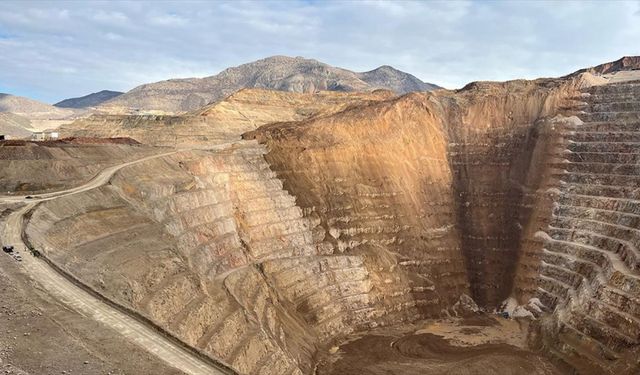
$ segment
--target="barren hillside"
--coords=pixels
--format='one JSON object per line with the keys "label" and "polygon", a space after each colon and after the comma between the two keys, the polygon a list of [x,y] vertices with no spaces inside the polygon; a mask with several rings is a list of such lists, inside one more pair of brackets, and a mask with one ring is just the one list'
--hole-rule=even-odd
{"label": "barren hillside", "polygon": [[73,115],[73,111],[66,109],[58,108],[48,104],[31,99],[23,97],[7,94],[0,94],[0,112],[9,112],[29,118],[40,119],[62,119]]}
{"label": "barren hillside", "polygon": [[311,117],[334,113],[356,104],[382,100],[394,96],[391,92],[379,90],[371,93],[341,93],[337,92],[295,93],[255,89],[243,89],[218,102],[181,116],[155,115],[113,115],[95,114],[61,127],[60,131],[63,136],[112,137],[128,136],[143,143],[160,146],[201,147],[240,138],[241,134],[271,122],[297,121]]}
{"label": "barren hillside", "polygon": [[247,88],[184,116],[93,116],[62,128],[67,134],[79,136],[129,136],[146,145],[19,145],[20,149],[1,147],[12,171],[6,180],[19,180],[22,170],[49,171],[45,178],[34,172],[29,185],[4,187],[22,193],[65,187],[85,179],[110,160],[118,162],[159,151],[158,145],[171,146],[175,152],[122,167],[103,184],[39,202],[25,222],[25,236],[48,261],[117,304],[136,311],[182,341],[243,374],[511,374],[524,372],[538,375],[581,374],[633,375],[639,373],[640,333],[640,235],[638,231],[638,136],[640,76],[612,62],[604,74],[586,71],[561,78],[472,83],[457,91],[439,90],[398,96],[386,91],[296,93]]}
{"label": "barren hillside", "polygon": [[27,118],[12,113],[6,112],[0,112],[0,134],[11,137],[15,138],[19,138],[28,137],[31,133],[31,121]]}
{"label": "barren hillside", "polygon": [[310,59],[275,56],[227,69],[217,75],[204,78],[174,79],[140,86],[104,104],[104,109],[109,111],[130,109],[155,110],[174,113],[194,110],[207,104],[221,99],[243,88],[260,88],[302,93],[312,93],[320,91],[370,91],[382,88],[401,94],[412,91],[426,91],[438,88],[436,85],[425,83],[411,75],[386,66],[364,73],[355,73],[345,69],[338,68]]}

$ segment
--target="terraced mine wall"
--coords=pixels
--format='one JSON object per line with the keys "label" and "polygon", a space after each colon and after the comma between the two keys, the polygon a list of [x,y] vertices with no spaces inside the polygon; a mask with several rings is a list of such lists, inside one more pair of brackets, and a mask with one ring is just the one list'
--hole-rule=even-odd
{"label": "terraced mine wall", "polygon": [[[35,211],[26,234],[53,262],[103,294],[142,314],[181,339],[244,374],[312,373],[318,351],[339,343],[350,333],[365,332],[377,327],[457,314],[457,302],[465,293],[489,311],[511,296],[524,305],[532,298],[540,298],[548,311],[539,313],[533,342],[566,368],[589,374],[637,374],[638,306],[636,236],[637,167],[636,146],[638,83],[587,88],[583,75],[565,79],[473,84],[457,92],[443,91],[363,102],[294,122],[268,124],[244,135],[245,139],[220,151],[188,150],[123,168],[104,187],[46,202]],[[236,133],[223,143],[240,138]]]}
{"label": "terraced mine wall", "polygon": [[310,373],[318,347],[340,340],[350,332],[371,328],[372,315],[385,313],[372,305],[370,272],[359,255],[333,255],[331,244],[324,242],[324,231],[317,229],[317,221],[305,217],[264,160],[265,149],[254,142],[244,142],[223,152],[187,151],[130,166],[119,171],[109,184],[100,188],[43,203],[33,214],[26,232],[35,248],[41,250],[50,260],[94,289],[128,307],[136,310],[187,343],[228,364],[241,373]]}
{"label": "terraced mine wall", "polygon": [[562,161],[550,170],[555,190],[553,212],[547,229],[535,237],[543,246],[537,279],[537,295],[545,304],[553,309],[553,315],[547,318],[543,327],[543,343],[554,357],[583,374],[634,374],[640,372],[637,356],[640,352],[640,307],[639,238],[638,149],[640,122],[640,81],[589,87],[580,94],[582,105],[575,110],[582,121],[565,123],[561,130],[563,147],[557,149],[554,159]]}
{"label": "terraced mine wall", "polygon": [[[271,151],[266,158],[285,183],[285,188],[296,196],[306,215],[317,217],[338,252],[362,254],[381,268],[385,266],[401,278],[379,285],[381,303],[391,311],[405,311],[412,318],[443,315],[462,293],[469,293],[477,303],[489,309],[494,308],[511,295],[520,252],[521,238],[531,216],[532,201],[537,199],[536,175],[541,173],[533,166],[541,153],[537,148],[544,148],[537,120],[558,112],[579,83],[542,80],[473,84],[456,93],[412,94],[394,100],[342,112],[333,116],[299,123],[267,125],[245,136],[263,141]],[[411,291],[411,297],[398,292],[403,289]],[[402,295],[400,301],[392,301],[396,294]]]}

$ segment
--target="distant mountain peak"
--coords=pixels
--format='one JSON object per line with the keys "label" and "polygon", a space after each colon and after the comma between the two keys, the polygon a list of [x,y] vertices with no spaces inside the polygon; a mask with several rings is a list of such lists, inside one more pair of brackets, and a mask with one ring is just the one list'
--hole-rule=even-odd
{"label": "distant mountain peak", "polygon": [[179,80],[169,80],[141,85],[126,93],[104,103],[104,106],[123,108],[136,108],[144,110],[158,110],[168,112],[183,112],[195,110],[205,105],[219,100],[243,88],[259,88],[295,92],[344,91],[370,91],[378,89],[386,89],[401,94],[414,91],[427,91],[439,88],[439,86],[423,82],[414,76],[386,65],[369,72],[359,73],[329,65],[316,60],[302,57],[292,57],[280,55],[274,55],[256,61],[225,69],[220,73],[210,77]]}
{"label": "distant mountain peak", "polygon": [[118,96],[123,94],[122,92],[106,90],[103,90],[98,92],[92,93],[81,97],[73,98],[66,99],[53,105],[61,108],[81,108],[94,107],[99,105],[105,102]]}
{"label": "distant mountain peak", "polygon": [[377,68],[372,70],[371,71],[371,72],[376,71],[400,71],[389,65],[382,65]]}
{"label": "distant mountain peak", "polygon": [[419,91],[429,91],[442,88],[434,84],[424,82],[412,75],[399,70],[389,65],[383,65],[369,72],[358,73],[360,79],[377,88],[389,89],[400,94]]}

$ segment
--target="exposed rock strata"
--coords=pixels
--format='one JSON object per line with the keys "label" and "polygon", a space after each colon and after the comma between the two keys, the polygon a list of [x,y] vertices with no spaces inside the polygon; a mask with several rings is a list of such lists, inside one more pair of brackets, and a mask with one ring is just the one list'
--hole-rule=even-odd
{"label": "exposed rock strata", "polygon": [[360,256],[333,256],[331,245],[323,242],[324,232],[317,230],[317,222],[306,218],[263,159],[264,149],[250,141],[227,152],[186,152],[124,168],[106,187],[44,203],[34,214],[27,232],[37,246],[61,266],[118,301],[139,310],[189,343],[228,363],[241,373],[309,373],[318,345],[336,339],[354,330],[368,327],[369,315],[376,313],[370,301],[369,273]]}
{"label": "exposed rock strata", "polygon": [[[75,132],[135,135],[150,143],[202,148],[239,139],[240,133],[274,121],[244,135],[265,144],[245,140],[222,152],[187,151],[122,169],[106,187],[45,203],[33,215],[28,234],[53,260],[93,286],[150,317],[187,342],[230,364],[241,373],[312,373],[317,351],[339,342],[351,333],[453,314],[461,296],[468,294],[483,308],[490,310],[512,295],[523,305],[532,297],[540,298],[548,310],[538,327],[536,343],[569,371],[615,374],[637,374],[639,316],[635,208],[637,198],[636,135],[638,83],[587,87],[607,79],[582,74],[563,79],[472,84],[457,92],[442,91],[393,97],[385,93],[312,96],[247,90],[189,117],[174,117],[159,131],[142,117],[126,117],[115,128],[103,131],[98,123],[75,123]],[[192,134],[187,131],[197,117],[201,123]]]}
{"label": "exposed rock strata", "polygon": [[640,371],[636,356],[640,351],[640,275],[638,271],[640,235],[638,229],[638,184],[637,151],[639,111],[640,81],[588,88],[579,97],[583,102],[577,114],[584,122],[565,123],[560,129],[561,143],[554,156],[560,163],[553,165],[551,184],[555,190],[553,214],[545,232],[538,233],[537,239],[544,248],[540,254],[539,273],[536,277],[538,296],[555,311],[552,317],[547,318],[545,328],[552,354],[583,374],[631,374]]}
{"label": "exposed rock strata", "polygon": [[535,122],[566,104],[564,99],[578,81],[516,81],[503,84],[483,83],[473,84],[456,93],[440,91],[434,94],[412,94],[395,99],[350,109],[332,116],[317,118],[300,123],[267,125],[248,135],[266,143],[271,151],[266,158],[285,182],[285,187],[299,198],[298,202],[304,210],[317,216],[339,250],[348,253],[385,254],[410,282],[414,297],[421,305],[422,316],[433,316],[452,304],[470,285],[472,297],[483,306],[493,308],[511,294],[523,223],[518,222],[529,218],[527,174],[536,143]]}

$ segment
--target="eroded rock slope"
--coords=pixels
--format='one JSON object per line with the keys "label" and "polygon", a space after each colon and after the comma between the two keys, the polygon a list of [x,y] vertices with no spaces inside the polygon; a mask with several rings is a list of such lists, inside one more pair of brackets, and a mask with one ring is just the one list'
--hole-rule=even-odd
{"label": "eroded rock slope", "polygon": [[567,370],[587,373],[636,374],[638,306],[635,206],[637,178],[635,147],[638,83],[605,84],[610,81],[587,72],[559,79],[472,84],[456,92],[415,93],[399,97],[382,92],[363,94],[274,94],[260,90],[245,90],[189,116],[155,118],[123,117],[76,122],[69,130],[86,135],[128,135],[150,144],[178,146],[181,152],[123,168],[105,187],[43,203],[32,215],[26,234],[52,260],[98,290],[158,322],[186,342],[229,364],[242,374],[312,373],[318,352],[342,341],[348,334],[456,314],[455,303],[468,294],[483,308],[490,312],[511,296],[523,304],[536,297],[544,303],[533,341]]}

